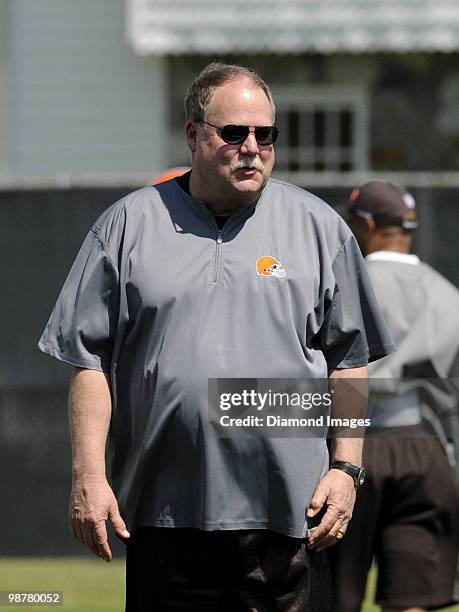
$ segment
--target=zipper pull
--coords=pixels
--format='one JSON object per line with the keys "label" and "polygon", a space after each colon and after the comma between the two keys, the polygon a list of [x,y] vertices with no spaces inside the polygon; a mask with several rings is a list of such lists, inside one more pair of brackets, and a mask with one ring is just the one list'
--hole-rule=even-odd
{"label": "zipper pull", "polygon": [[221,244],[223,242],[222,235],[222,230],[220,230],[222,229],[218,230],[217,237],[217,244]]}

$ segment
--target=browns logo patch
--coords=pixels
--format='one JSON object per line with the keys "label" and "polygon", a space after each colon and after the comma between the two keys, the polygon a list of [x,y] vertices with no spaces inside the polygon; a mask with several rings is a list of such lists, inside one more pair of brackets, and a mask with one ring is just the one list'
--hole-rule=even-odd
{"label": "browns logo patch", "polygon": [[257,275],[264,276],[274,276],[280,278],[286,278],[286,270],[282,268],[281,263],[274,257],[265,255],[261,257],[257,260],[256,265]]}

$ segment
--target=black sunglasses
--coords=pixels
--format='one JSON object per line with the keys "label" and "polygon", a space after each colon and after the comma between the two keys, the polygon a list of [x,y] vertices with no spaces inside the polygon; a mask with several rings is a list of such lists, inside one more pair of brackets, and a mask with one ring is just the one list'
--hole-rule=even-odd
{"label": "black sunglasses", "polygon": [[[250,132],[249,126],[229,124],[221,127],[200,119],[198,122],[209,125],[215,128],[219,131],[221,139],[228,144],[236,145],[237,144],[242,144],[247,138]],[[254,133],[256,140],[259,145],[270,145],[275,143],[279,134],[279,129],[275,125],[271,126],[262,126],[254,127]]]}

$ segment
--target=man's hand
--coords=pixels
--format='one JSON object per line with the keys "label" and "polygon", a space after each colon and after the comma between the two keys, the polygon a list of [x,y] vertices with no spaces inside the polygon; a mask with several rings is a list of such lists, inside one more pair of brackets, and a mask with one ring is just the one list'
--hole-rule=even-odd
{"label": "man's hand", "polygon": [[311,500],[307,515],[308,519],[316,516],[325,505],[326,511],[320,523],[312,532],[309,538],[309,548],[320,551],[336,543],[339,530],[345,531],[351,518],[356,497],[356,493],[353,478],[341,470],[331,469],[320,481]]}
{"label": "man's hand", "polygon": [[129,538],[130,535],[120,514],[115,496],[104,475],[103,476],[87,475],[74,480],[70,499],[69,512],[69,522],[71,530],[76,539],[87,546],[98,556],[108,562],[112,560],[112,553],[108,543],[106,520],[110,521],[116,534],[122,538]]}

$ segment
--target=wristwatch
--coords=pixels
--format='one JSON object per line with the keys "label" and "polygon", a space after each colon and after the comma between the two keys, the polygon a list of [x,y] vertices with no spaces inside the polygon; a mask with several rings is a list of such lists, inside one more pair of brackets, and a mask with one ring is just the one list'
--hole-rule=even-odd
{"label": "wristwatch", "polygon": [[337,469],[342,471],[353,477],[354,483],[356,489],[364,483],[365,477],[365,469],[360,466],[360,467],[344,461],[333,461],[329,469]]}

